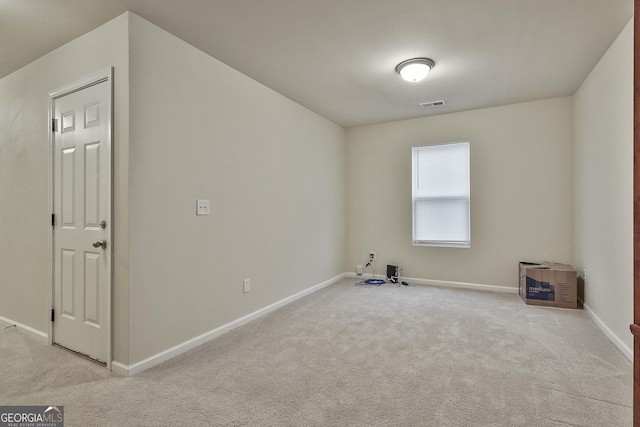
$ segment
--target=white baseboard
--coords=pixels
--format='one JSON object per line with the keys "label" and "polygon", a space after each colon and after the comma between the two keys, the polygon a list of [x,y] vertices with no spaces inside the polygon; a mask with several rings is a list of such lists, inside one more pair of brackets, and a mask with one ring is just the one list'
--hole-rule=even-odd
{"label": "white baseboard", "polygon": [[129,366],[123,364],[116,361],[112,361],[111,364],[111,371],[116,374],[122,376],[130,376],[129,369],[130,371]]}
{"label": "white baseboard", "polygon": [[347,276],[343,273],[333,278],[304,290],[245,316],[222,326],[163,351],[141,361],[128,366],[119,362],[113,361],[110,367],[114,373],[124,376],[133,376],[207,342],[221,335],[247,323],[272,312],[288,304],[334,283]]}
{"label": "white baseboard", "polygon": [[6,323],[5,327],[6,326],[10,326],[15,325],[17,330],[28,335],[32,338],[43,343],[48,344],[49,342],[47,333],[38,330],[28,326],[1,316],[0,317],[0,323]]}
{"label": "white baseboard", "polygon": [[607,337],[623,354],[630,362],[633,362],[633,350],[628,346],[606,325],[595,313],[588,305],[583,303],[583,310],[594,322],[602,331]]}
{"label": "white baseboard", "polygon": [[[503,293],[518,294],[519,290],[515,287],[511,287],[491,285],[459,282],[424,279],[403,277],[399,277],[399,282],[406,281],[413,284],[429,285],[432,286],[456,288],[487,291]],[[346,273],[346,277],[372,277],[371,274],[356,275],[355,273]],[[376,275],[376,277],[384,278],[384,275]]]}

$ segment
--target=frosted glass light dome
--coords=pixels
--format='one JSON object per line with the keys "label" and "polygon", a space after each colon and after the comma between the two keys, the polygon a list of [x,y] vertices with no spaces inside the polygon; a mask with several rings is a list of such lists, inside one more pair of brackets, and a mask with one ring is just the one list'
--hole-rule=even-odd
{"label": "frosted glass light dome", "polygon": [[412,82],[417,82],[423,80],[431,70],[435,64],[431,59],[425,58],[415,58],[404,61],[397,65],[396,70],[405,81]]}

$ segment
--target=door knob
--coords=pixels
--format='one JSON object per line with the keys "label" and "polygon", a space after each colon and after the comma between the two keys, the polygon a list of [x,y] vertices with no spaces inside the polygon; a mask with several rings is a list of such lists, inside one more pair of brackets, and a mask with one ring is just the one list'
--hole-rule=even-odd
{"label": "door knob", "polygon": [[106,240],[103,239],[103,240],[98,241],[94,243],[93,242],[93,247],[96,248],[101,247],[104,249],[106,248],[107,244]]}

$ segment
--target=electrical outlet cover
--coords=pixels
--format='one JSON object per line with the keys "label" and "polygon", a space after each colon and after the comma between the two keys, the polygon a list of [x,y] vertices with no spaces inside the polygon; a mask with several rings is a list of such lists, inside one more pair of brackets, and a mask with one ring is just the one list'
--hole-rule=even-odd
{"label": "electrical outlet cover", "polygon": [[197,209],[196,214],[199,215],[209,215],[210,209],[209,211],[210,205],[210,201],[208,200],[199,200],[201,199],[197,200]]}

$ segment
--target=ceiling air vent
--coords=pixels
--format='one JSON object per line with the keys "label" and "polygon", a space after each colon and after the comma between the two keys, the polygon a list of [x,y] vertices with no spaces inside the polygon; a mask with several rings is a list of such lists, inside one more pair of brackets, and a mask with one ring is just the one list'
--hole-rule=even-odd
{"label": "ceiling air vent", "polygon": [[444,100],[440,100],[438,101],[434,101],[422,103],[418,104],[423,108],[429,108],[436,107],[440,107],[445,105],[445,101]]}

